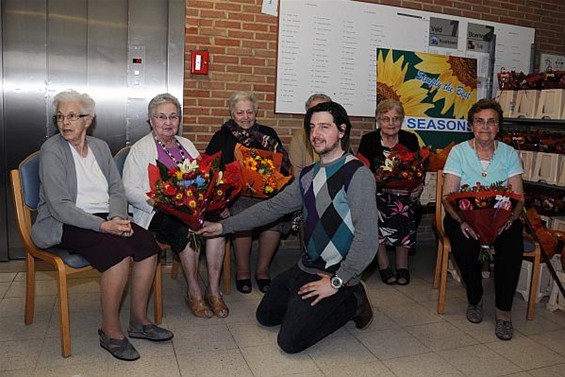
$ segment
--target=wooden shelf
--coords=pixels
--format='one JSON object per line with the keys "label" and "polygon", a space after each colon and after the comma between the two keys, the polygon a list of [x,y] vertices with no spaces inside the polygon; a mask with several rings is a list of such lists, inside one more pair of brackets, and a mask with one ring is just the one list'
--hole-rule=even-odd
{"label": "wooden shelf", "polygon": [[531,126],[534,125],[549,125],[547,126],[556,125],[565,125],[565,120],[545,119],[540,119],[520,118],[504,118],[504,124],[510,123],[511,124],[523,124]]}
{"label": "wooden shelf", "polygon": [[531,185],[546,188],[560,190],[565,190],[565,186],[555,185],[557,184],[551,184],[543,182],[538,182],[534,181],[524,180],[524,184],[527,185]]}

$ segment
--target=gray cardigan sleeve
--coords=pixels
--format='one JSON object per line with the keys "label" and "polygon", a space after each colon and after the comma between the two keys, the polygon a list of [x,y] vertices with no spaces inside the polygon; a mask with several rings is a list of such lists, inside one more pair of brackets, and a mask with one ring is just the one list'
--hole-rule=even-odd
{"label": "gray cardigan sleeve", "polygon": [[345,283],[350,281],[354,284],[358,281],[362,273],[375,257],[378,247],[378,223],[376,199],[376,186],[374,178],[371,172],[368,168],[362,167],[357,170],[352,178],[347,192],[347,196],[350,206],[352,221],[355,229],[353,241],[349,250],[336,273]]}

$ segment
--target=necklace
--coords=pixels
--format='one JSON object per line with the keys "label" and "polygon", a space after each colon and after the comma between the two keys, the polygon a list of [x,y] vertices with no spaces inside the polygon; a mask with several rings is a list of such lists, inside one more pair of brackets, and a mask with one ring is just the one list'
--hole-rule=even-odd
{"label": "necklace", "polygon": [[477,141],[473,140],[473,144],[476,155],[479,161],[480,166],[482,171],[481,176],[485,179],[488,175],[488,169],[490,166],[494,158],[497,148],[497,141],[495,141],[494,145],[494,149],[490,159],[486,165],[487,166],[483,166],[481,159],[480,159],[478,151],[476,146],[476,142]]}
{"label": "necklace", "polygon": [[[179,164],[179,163],[169,150],[166,148],[165,144],[160,141],[157,137],[153,137],[159,145],[168,156],[175,164]],[[174,138],[175,143],[178,148],[183,161],[187,159],[187,158],[181,145],[178,140]]]}

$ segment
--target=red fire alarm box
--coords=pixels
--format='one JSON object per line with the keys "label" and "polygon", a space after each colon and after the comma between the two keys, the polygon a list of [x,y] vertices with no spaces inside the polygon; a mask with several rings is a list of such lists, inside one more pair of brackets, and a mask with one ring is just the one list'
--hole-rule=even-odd
{"label": "red fire alarm box", "polygon": [[209,56],[209,51],[191,51],[191,73],[194,74],[204,74],[204,75],[208,74]]}

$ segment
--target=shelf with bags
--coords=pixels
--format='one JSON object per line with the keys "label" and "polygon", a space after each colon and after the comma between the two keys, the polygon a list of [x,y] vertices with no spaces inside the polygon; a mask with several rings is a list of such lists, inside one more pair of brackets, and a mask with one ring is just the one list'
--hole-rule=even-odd
{"label": "shelf with bags", "polygon": [[522,118],[505,118],[504,125],[499,136],[500,140],[512,146],[518,151],[523,162],[524,171],[523,180],[533,186],[548,189],[558,189],[565,188],[565,120]]}

